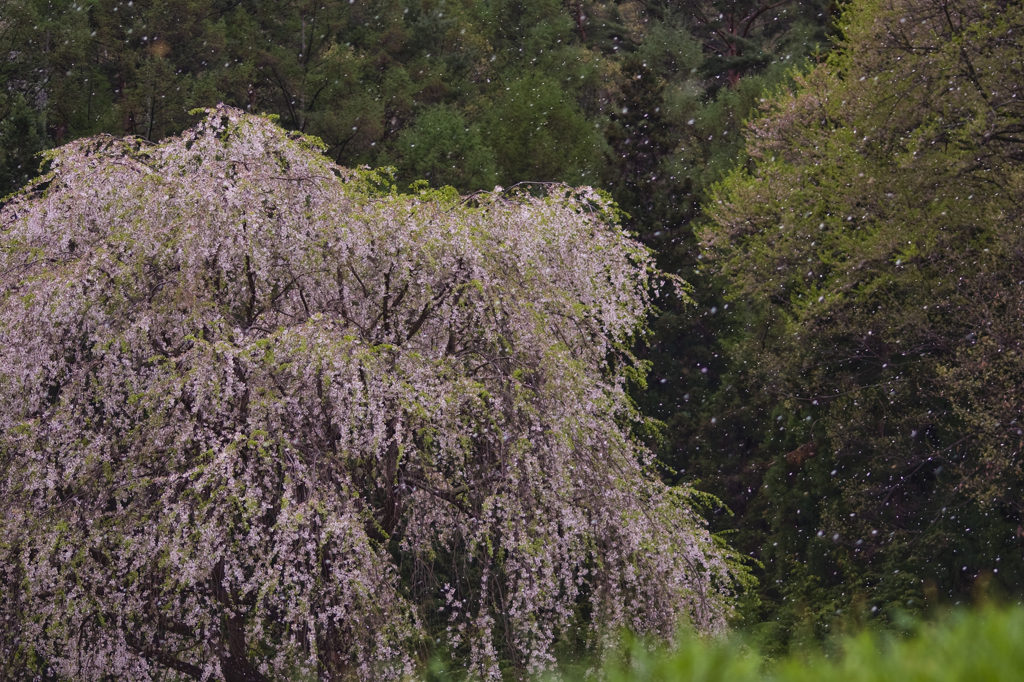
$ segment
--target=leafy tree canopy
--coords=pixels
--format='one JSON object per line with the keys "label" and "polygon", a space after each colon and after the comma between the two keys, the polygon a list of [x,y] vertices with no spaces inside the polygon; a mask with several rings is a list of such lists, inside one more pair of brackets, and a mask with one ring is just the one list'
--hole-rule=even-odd
{"label": "leafy tree canopy", "polygon": [[752,168],[735,171],[719,188],[703,240],[728,282],[733,304],[747,304],[748,333],[732,348],[731,396],[722,398],[719,433],[761,422],[748,432],[770,467],[759,490],[741,492],[774,540],[761,554],[772,565],[774,598],[817,605],[819,622],[854,599],[913,608],[927,598],[959,598],[979,580],[1017,591],[1023,574],[1017,545],[1022,511],[1020,464],[1024,410],[1018,390],[1024,373],[1024,289],[1021,160],[1024,124],[1024,44],[1016,29],[1024,18],[1019,4],[973,1],[879,0],[857,3],[846,17],[844,49],[800,80],[797,93],[777,98],[768,116],[752,124],[748,141]]}

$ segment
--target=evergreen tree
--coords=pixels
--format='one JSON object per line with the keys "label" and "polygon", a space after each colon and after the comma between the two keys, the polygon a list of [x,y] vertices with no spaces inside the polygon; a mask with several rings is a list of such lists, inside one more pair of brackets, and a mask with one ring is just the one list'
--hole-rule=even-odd
{"label": "evergreen tree", "polygon": [[44,149],[45,139],[42,123],[38,114],[27,105],[22,95],[14,95],[14,103],[0,121],[0,198],[22,186],[39,171],[40,159],[36,156]]}

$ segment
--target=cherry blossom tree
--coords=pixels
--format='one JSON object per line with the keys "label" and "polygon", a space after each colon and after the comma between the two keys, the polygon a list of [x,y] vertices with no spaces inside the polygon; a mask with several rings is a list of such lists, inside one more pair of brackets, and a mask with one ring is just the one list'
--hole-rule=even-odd
{"label": "cherry blossom tree", "polygon": [[653,475],[651,455],[629,435],[636,419],[624,390],[643,370],[627,351],[657,296],[669,294],[647,251],[614,226],[614,207],[591,189],[549,185],[543,195],[496,191],[465,198],[441,192],[399,196],[380,173],[340,168],[321,155],[317,140],[279,130],[270,120],[220,106],[195,127],[161,144],[107,137],[82,140],[51,152],[49,172],[3,206],[0,257],[0,590],[0,678],[13,679],[40,668],[67,679],[391,679],[415,673],[428,651],[444,648],[479,678],[549,670],[556,646],[573,641],[598,653],[624,628],[669,639],[687,621],[702,632],[722,629],[738,570],[703,526],[687,489],[668,488]]}

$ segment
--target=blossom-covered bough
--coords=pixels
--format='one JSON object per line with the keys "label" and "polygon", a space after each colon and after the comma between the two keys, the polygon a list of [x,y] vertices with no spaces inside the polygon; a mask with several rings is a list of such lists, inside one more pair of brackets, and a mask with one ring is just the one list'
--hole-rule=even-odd
{"label": "blossom-covered bough", "polygon": [[480,678],[547,669],[558,643],[573,642],[599,651],[620,628],[670,638],[685,621],[704,632],[722,628],[735,572],[693,511],[685,489],[668,489],[649,472],[650,455],[627,434],[632,413],[623,384],[640,370],[627,351],[660,285],[647,252],[612,224],[610,205],[592,190],[553,186],[542,196],[496,192],[465,200],[446,194],[394,195],[380,175],[339,168],[320,155],[316,141],[283,132],[270,121],[221,106],[181,136],[157,145],[100,136],[52,152],[50,173],[3,206],[0,245],[0,591],[0,678],[13,679],[39,666],[74,680],[398,678],[414,673],[426,652],[441,646]]}

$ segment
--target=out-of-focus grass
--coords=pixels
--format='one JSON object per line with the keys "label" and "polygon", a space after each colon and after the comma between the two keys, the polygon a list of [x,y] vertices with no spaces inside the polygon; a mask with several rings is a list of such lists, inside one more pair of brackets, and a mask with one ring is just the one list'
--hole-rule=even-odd
{"label": "out-of-focus grass", "polygon": [[629,641],[620,655],[612,658],[603,665],[603,672],[609,682],[690,682],[750,682],[763,680],[761,659],[756,653],[740,645],[738,641],[716,640],[684,639],[674,651],[648,651],[640,641]]}
{"label": "out-of-focus grass", "polygon": [[844,642],[841,659],[835,660],[816,658],[805,661],[786,659],[775,665],[770,679],[787,682],[807,682],[822,680],[841,680],[848,682],[994,682],[1024,680],[1024,608],[1018,607],[1007,610],[988,608],[976,611],[953,612],[935,624],[917,625],[911,637],[898,637],[891,633],[863,633]]}
{"label": "out-of-focus grass", "polygon": [[[933,623],[906,624],[909,634],[897,634],[891,631],[868,631],[842,640],[835,655],[799,654],[768,662],[737,639],[715,640],[686,639],[673,651],[650,651],[637,641],[626,643],[621,654],[603,664],[604,677],[611,682],[1010,682],[1024,679],[1024,607],[1009,609],[986,608],[978,610],[953,612]],[[584,675],[568,674],[570,680],[583,681]]]}

